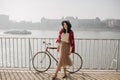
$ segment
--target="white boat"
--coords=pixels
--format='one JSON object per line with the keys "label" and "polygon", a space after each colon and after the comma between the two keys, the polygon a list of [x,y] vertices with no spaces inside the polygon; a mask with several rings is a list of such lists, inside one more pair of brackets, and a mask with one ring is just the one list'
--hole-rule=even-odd
{"label": "white boat", "polygon": [[23,35],[32,34],[30,31],[24,30],[12,30],[4,32],[4,34],[19,34]]}

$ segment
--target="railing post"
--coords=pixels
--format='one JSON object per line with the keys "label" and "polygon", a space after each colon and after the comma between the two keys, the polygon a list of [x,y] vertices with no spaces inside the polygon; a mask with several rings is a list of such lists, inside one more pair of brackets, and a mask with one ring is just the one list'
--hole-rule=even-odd
{"label": "railing post", "polygon": [[28,42],[29,46],[29,51],[28,49],[29,53],[29,70],[31,70],[31,57],[30,53],[31,47],[30,42],[30,38],[28,39],[29,41],[28,40],[29,44]]}
{"label": "railing post", "polygon": [[118,48],[117,59],[117,65],[116,72],[118,72],[120,64],[119,63],[120,56],[118,55],[120,54],[119,51],[120,44],[120,40],[118,40]]}

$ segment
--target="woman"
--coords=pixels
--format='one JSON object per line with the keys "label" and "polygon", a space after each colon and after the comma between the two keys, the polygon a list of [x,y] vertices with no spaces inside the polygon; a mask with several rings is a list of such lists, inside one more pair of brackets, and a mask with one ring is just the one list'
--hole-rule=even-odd
{"label": "woman", "polygon": [[59,32],[59,35],[57,40],[58,46],[58,50],[60,54],[60,56],[57,68],[53,77],[52,80],[56,80],[55,79],[57,76],[59,70],[60,72],[62,66],[64,70],[64,74],[63,78],[66,78],[67,77],[66,72],[66,66],[72,66],[72,64],[71,60],[69,56],[73,51],[74,53],[75,48],[74,41],[74,34],[72,30],[71,31],[71,27],[72,27],[70,22],[68,21],[62,21],[62,23],[61,23],[63,27]]}

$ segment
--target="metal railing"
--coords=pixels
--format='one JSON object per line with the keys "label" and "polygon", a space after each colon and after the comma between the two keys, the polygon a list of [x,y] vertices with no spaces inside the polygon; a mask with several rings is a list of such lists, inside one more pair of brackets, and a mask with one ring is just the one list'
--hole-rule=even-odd
{"label": "metal railing", "polygon": [[[79,38],[75,39],[75,51],[81,55],[83,59],[83,65],[82,69],[95,69],[100,70],[102,69],[107,70],[111,69],[116,70],[120,70],[120,39],[84,39]],[[0,67],[3,68],[26,68],[31,69],[32,67],[31,61],[32,57],[36,52],[41,51],[45,49],[45,46],[42,45],[43,41],[50,42],[52,43],[51,46],[57,46],[55,38],[26,38],[8,37],[0,37]],[[52,54],[57,58],[58,58],[58,54],[57,51],[55,51],[51,50]],[[56,63],[53,61],[52,60],[52,64],[51,68],[55,68],[56,67]]]}

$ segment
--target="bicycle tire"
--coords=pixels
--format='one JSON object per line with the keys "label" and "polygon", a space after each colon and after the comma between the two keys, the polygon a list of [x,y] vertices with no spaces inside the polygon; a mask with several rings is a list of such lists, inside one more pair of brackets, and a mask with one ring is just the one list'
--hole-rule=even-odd
{"label": "bicycle tire", "polygon": [[[66,67],[67,71],[67,72],[72,73],[78,72],[82,67],[83,63],[82,57],[77,53],[71,53],[70,57],[72,61],[73,65],[72,63],[72,66],[68,66]],[[78,66],[77,67],[77,65],[78,65]]]}
{"label": "bicycle tire", "polygon": [[[42,51],[40,52],[38,52],[33,56],[32,61],[33,68],[38,72],[44,72],[48,70],[50,68],[51,64],[51,58],[50,57],[46,52]],[[44,61],[43,62],[43,60],[44,60]]]}

